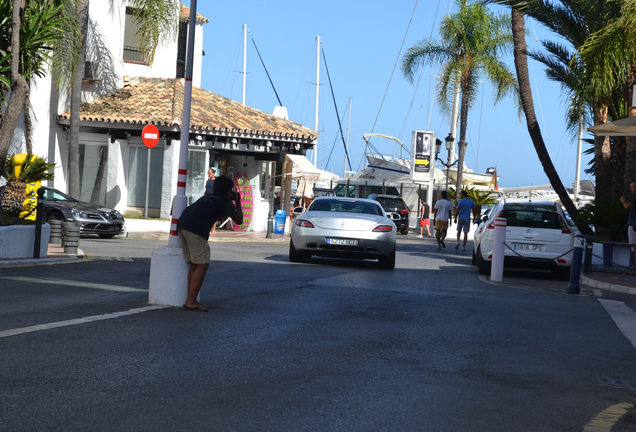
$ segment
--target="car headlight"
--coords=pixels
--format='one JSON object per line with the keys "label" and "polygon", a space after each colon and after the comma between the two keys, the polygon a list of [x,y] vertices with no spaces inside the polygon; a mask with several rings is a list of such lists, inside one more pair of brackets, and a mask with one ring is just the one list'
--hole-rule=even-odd
{"label": "car headlight", "polygon": [[113,219],[119,219],[123,220],[123,216],[116,210],[113,210],[111,213]]}
{"label": "car headlight", "polygon": [[85,212],[77,209],[72,209],[71,211],[73,216],[77,218],[86,218],[87,216]]}

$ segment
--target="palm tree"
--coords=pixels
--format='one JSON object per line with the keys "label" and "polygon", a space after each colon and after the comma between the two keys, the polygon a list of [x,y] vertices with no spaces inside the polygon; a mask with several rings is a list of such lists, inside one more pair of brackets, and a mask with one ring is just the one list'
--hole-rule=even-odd
{"label": "palm tree", "polygon": [[0,0],[0,101],[7,105],[0,130],[0,166],[4,165],[19,116],[24,108],[29,126],[28,94],[30,82],[34,76],[43,76],[45,72],[45,64],[50,61],[56,42],[65,39],[65,32],[61,30],[69,25],[63,9],[70,0],[37,1],[31,0]]}
{"label": "palm tree", "polygon": [[[70,54],[73,59],[74,69],[66,70],[67,74],[62,80],[68,82],[70,77],[70,98],[69,163],[68,182],[70,196],[80,197],[79,154],[79,129],[82,79],[84,75],[84,71],[86,52],[86,35],[90,24],[88,14],[89,0],[79,0],[79,4],[70,11],[81,31]],[[180,5],[179,0],[129,0],[126,6],[131,8],[132,14],[138,28],[137,35],[141,43],[141,49],[146,59],[152,63],[156,49],[161,44],[175,38],[178,29]],[[68,75],[69,71],[73,75]]]}
{"label": "palm tree", "polygon": [[413,83],[415,71],[426,63],[438,64],[442,66],[442,76],[438,96],[441,106],[447,107],[454,91],[459,86],[461,93],[459,152],[459,161],[457,189],[462,188],[463,149],[465,145],[468,111],[473,106],[478,90],[478,82],[483,77],[489,78],[495,89],[495,103],[511,92],[516,93],[516,81],[514,75],[499,57],[513,48],[509,19],[505,14],[493,14],[480,0],[469,5],[468,0],[456,0],[455,4],[459,8],[458,12],[443,19],[440,28],[440,39],[428,38],[420,41],[405,53],[402,63],[402,69],[404,76]]}
{"label": "palm tree", "polygon": [[[589,74],[594,85],[601,93],[614,95],[618,94],[622,102],[619,106],[622,112],[617,115],[610,114],[614,120],[624,117],[636,115],[636,107],[632,106],[633,90],[636,80],[636,0],[622,0],[614,3],[615,13],[607,19],[603,28],[591,34],[580,48],[581,57],[588,66],[590,70]],[[617,159],[624,162],[622,180],[618,194],[623,194],[629,191],[629,184],[636,179],[636,137],[626,137],[626,143],[622,142],[624,138],[614,137],[616,141],[621,142]]]}
{"label": "palm tree", "polygon": [[[59,87],[71,93],[71,126],[69,148],[69,183],[71,195],[79,196],[79,119],[81,83],[84,74],[85,36],[89,24],[87,12],[90,0],[55,0],[47,1],[25,0],[0,0],[0,83],[3,97],[11,89],[10,98],[0,129],[0,165],[4,164],[19,116],[27,102],[28,84],[33,75],[43,75],[45,62],[50,62]],[[179,22],[180,0],[128,0],[127,4],[131,9],[138,27],[138,35],[142,49],[151,63],[157,46],[175,37]],[[11,31],[11,26],[22,31]],[[8,19],[13,11],[13,21]],[[21,55],[12,56],[11,52]],[[13,8],[14,3],[19,7]]]}
{"label": "palm tree", "polygon": [[6,179],[7,183],[4,189],[0,206],[3,214],[15,217],[19,217],[24,208],[27,184],[47,180],[53,180],[53,172],[48,172],[55,167],[55,163],[47,163],[45,159],[34,156],[31,152],[24,155],[14,155],[8,158],[4,164],[0,168],[0,175]]}
{"label": "palm tree", "polygon": [[[527,53],[546,65],[548,77],[560,83],[572,102],[571,107],[567,110],[570,127],[575,128],[582,117],[586,115],[594,125],[606,123],[610,120],[624,117],[627,113],[624,92],[626,65],[634,63],[625,59],[634,56],[634,35],[632,27],[631,40],[627,32],[629,20],[634,18],[634,13],[621,9],[621,5],[634,2],[630,0],[562,0],[558,2],[547,2],[543,0],[491,0],[497,3],[507,5],[539,21],[562,39],[566,44],[550,41],[541,41],[547,53]],[[625,146],[622,140],[599,136],[594,136],[594,169],[596,180],[596,199],[611,201],[616,194],[613,184],[618,177],[622,183],[627,165],[622,163],[625,158]],[[617,27],[610,31],[608,24],[614,23]],[[621,28],[622,32],[615,29]]]}
{"label": "palm tree", "polygon": [[[552,162],[542,137],[538,121],[537,121],[534,108],[527,63],[525,33],[525,23],[523,13],[513,8],[511,18],[514,41],[514,60],[519,86],[522,107],[525,114],[528,130],[540,161],[550,182],[565,208],[574,219],[578,212],[567,191],[563,185]],[[584,234],[592,235],[593,234],[588,225],[581,225],[577,227]]]}

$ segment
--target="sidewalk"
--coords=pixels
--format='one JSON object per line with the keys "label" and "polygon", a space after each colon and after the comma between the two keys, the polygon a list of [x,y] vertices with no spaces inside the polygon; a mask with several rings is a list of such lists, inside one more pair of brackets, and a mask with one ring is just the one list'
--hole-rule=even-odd
{"label": "sidewalk", "polygon": [[633,295],[636,295],[636,273],[628,273],[623,270],[613,269],[599,268],[591,273],[581,273],[580,283],[589,287],[614,292]]}

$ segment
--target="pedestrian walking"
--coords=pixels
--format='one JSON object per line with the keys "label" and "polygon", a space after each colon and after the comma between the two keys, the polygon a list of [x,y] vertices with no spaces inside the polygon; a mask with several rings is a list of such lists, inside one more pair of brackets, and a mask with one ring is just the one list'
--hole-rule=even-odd
{"label": "pedestrian walking", "polygon": [[197,302],[197,298],[208,269],[210,260],[210,249],[208,241],[213,224],[221,218],[224,214],[229,216],[233,221],[239,225],[243,223],[243,216],[240,203],[240,194],[232,191],[234,185],[232,180],[225,176],[219,176],[214,183],[214,192],[210,195],[204,195],[184,210],[177,222],[177,230],[185,260],[190,264],[187,279],[187,299],[182,309],[189,311],[208,311],[207,307]]}
{"label": "pedestrian walking", "polygon": [[441,191],[441,198],[436,202],[432,211],[434,216],[434,225],[436,232],[436,238],[438,245],[438,249],[446,248],[444,240],[446,237],[448,229],[452,223],[450,219],[452,214],[452,203],[447,198],[447,191]]}
{"label": "pedestrian walking", "polygon": [[457,205],[455,212],[455,222],[457,226],[457,242],[456,249],[459,249],[460,245],[460,238],[463,230],[464,235],[462,249],[464,252],[466,249],[467,239],[470,228],[470,215],[476,204],[468,197],[467,191],[463,190],[459,193],[461,198]]}
{"label": "pedestrian walking", "polygon": [[630,267],[631,271],[636,269],[636,181],[635,181],[630,184],[630,192],[633,196],[632,200],[628,201],[622,196],[620,197],[620,201],[626,209],[629,209],[629,213],[627,221],[628,229],[628,243],[632,249],[633,257],[632,265]]}
{"label": "pedestrian walking", "polygon": [[426,230],[426,237],[430,237],[429,225],[430,227],[430,206],[427,204],[426,199],[422,199],[422,212],[420,222],[419,220],[420,230],[419,234],[416,238],[423,238],[423,231]]}

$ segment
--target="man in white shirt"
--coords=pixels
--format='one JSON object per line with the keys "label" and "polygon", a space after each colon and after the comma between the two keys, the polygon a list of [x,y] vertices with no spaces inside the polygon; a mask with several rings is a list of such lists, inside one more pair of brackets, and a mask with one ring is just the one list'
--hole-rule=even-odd
{"label": "man in white shirt", "polygon": [[441,198],[435,204],[432,211],[434,216],[434,224],[436,232],[436,237],[438,245],[438,249],[445,248],[444,240],[446,237],[448,229],[452,222],[450,220],[452,212],[452,203],[447,198],[447,191],[441,191]]}

